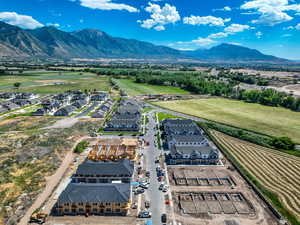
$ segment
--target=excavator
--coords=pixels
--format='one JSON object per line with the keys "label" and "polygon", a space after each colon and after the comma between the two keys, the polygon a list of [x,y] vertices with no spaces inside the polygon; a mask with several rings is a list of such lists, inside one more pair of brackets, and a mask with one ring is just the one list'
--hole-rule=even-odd
{"label": "excavator", "polygon": [[40,213],[34,213],[31,215],[29,223],[45,224],[43,223],[45,223],[48,216],[49,215],[44,213],[38,212]]}

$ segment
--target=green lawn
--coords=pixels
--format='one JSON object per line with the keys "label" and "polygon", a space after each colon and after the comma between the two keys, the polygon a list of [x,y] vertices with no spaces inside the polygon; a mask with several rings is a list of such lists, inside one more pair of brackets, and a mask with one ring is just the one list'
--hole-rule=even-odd
{"label": "green lawn", "polygon": [[119,87],[124,90],[127,94],[131,96],[147,94],[177,94],[181,95],[186,94],[190,94],[189,92],[179,88],[175,87],[166,86],[152,85],[146,84],[136,83],[132,80],[128,79],[118,79],[117,82]]}
{"label": "green lawn", "polygon": [[200,99],[186,100],[162,102],[155,103],[156,105],[176,111],[223,123],[242,128],[255,131],[274,136],[288,136],[300,144],[300,112],[295,112],[279,107],[270,107],[257,104],[247,103],[240,101],[218,98],[213,98],[211,99]]}
{"label": "green lawn", "polygon": [[[110,90],[110,85],[107,77],[99,77],[94,74],[90,73],[70,72],[48,71],[27,71],[20,75],[10,76],[0,76],[0,91],[15,91],[13,84],[17,82],[21,82],[21,86],[18,91],[28,91],[41,94],[46,94],[59,93],[64,92],[68,90],[73,90],[82,89],[80,90],[89,89],[94,89],[106,91]],[[52,85],[56,82],[61,82],[64,84],[58,85]]]}

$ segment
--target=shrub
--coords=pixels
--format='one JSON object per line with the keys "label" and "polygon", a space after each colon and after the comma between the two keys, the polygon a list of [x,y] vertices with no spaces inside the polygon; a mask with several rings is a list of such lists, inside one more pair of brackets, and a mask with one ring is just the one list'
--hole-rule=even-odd
{"label": "shrub", "polygon": [[74,150],[74,153],[80,154],[81,153],[87,148],[88,144],[88,142],[86,141],[82,141],[78,143]]}

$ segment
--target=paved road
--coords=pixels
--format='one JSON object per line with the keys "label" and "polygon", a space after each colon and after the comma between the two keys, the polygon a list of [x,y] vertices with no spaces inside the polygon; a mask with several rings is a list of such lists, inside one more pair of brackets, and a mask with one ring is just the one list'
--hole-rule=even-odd
{"label": "paved road", "polygon": [[95,108],[99,105],[99,102],[94,102],[92,105],[82,112],[75,116],[77,118],[86,116]]}
{"label": "paved road", "polygon": [[149,143],[150,144],[146,149],[145,147],[144,153],[146,160],[146,170],[151,172],[150,173],[150,185],[148,190],[146,193],[146,200],[150,200],[151,206],[150,205],[150,210],[152,214],[152,218],[153,224],[157,225],[161,225],[161,214],[166,212],[164,197],[165,193],[161,192],[163,191],[158,190],[160,184],[157,179],[156,173],[156,169],[155,158],[156,158],[160,155],[161,151],[156,148],[154,143],[155,139],[155,131],[154,129],[156,124],[154,119],[154,115],[152,112],[149,117],[148,132],[145,138]]}

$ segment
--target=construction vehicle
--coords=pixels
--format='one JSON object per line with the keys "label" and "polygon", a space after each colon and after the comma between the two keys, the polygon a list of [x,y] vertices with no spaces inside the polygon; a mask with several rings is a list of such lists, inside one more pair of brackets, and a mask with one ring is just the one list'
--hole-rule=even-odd
{"label": "construction vehicle", "polygon": [[48,214],[42,213],[33,213],[30,218],[29,224],[30,223],[44,224],[45,223],[48,216]]}

